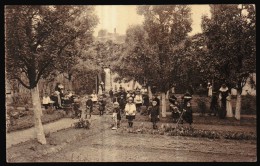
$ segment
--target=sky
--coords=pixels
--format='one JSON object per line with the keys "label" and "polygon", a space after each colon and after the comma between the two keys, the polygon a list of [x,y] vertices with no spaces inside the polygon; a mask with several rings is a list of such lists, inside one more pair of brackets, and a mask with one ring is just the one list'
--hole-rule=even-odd
{"label": "sky", "polygon": [[[117,33],[121,34],[125,34],[127,28],[131,25],[142,24],[143,20],[143,16],[138,15],[136,11],[136,5],[97,5],[96,7],[96,11],[99,18],[99,23],[97,27],[95,29],[94,35],[97,36],[98,32],[101,29],[105,29],[109,31],[107,32],[114,32],[114,28],[116,28]],[[204,14],[210,16],[210,11],[209,5],[191,5],[192,21],[193,19],[192,27],[193,31],[189,33],[189,35],[193,35],[201,32],[201,28],[200,26],[201,20],[201,16]]]}

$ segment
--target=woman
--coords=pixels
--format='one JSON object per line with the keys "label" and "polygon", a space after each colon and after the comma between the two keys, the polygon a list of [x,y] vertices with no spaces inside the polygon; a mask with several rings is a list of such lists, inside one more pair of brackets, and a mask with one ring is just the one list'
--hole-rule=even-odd
{"label": "woman", "polygon": [[133,102],[133,98],[131,97],[129,97],[128,100],[128,102],[125,107],[126,119],[128,119],[128,121],[129,127],[133,127],[133,119],[135,119],[136,110],[136,106]]}
{"label": "woman", "polygon": [[222,84],[221,88],[219,89],[220,93],[220,96],[219,97],[221,101],[221,108],[219,113],[219,117],[222,119],[224,119],[226,116],[227,111],[226,108],[226,99],[228,95],[229,91],[228,93],[228,86],[227,88],[226,84]]}
{"label": "woman", "polygon": [[212,87],[211,83],[208,83],[208,87],[207,85],[208,91],[208,97],[211,97],[212,95]]}
{"label": "woman", "polygon": [[231,102],[231,95],[229,92],[228,95],[226,98],[226,105],[227,115],[225,116],[229,117],[233,117],[232,107]]}

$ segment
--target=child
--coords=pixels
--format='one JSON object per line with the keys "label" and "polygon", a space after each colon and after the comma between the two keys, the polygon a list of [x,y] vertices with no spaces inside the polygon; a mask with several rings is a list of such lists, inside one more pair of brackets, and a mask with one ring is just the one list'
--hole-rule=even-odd
{"label": "child", "polygon": [[125,107],[126,119],[128,119],[128,121],[129,127],[133,127],[133,119],[135,119],[136,109],[136,107],[134,103],[133,104],[133,99],[134,98],[130,97],[128,98],[128,102]]}
{"label": "child", "polygon": [[91,115],[93,111],[93,102],[91,98],[92,96],[91,95],[87,98],[86,105],[86,109],[88,110],[89,118],[91,118]]}
{"label": "child", "polygon": [[105,108],[106,103],[105,102],[103,99],[103,96],[100,96],[98,103],[99,106],[100,116],[104,114]]}
{"label": "child", "polygon": [[42,103],[46,110],[47,108],[48,110],[48,108],[50,104],[49,104],[51,100],[47,93],[46,92],[43,98]]}
{"label": "child", "polygon": [[124,109],[125,109],[126,102],[124,98],[124,94],[123,96],[122,94],[119,100],[119,105],[122,115],[124,113]]}
{"label": "child", "polygon": [[115,101],[114,106],[112,117],[114,123],[114,127],[112,129],[114,130],[120,127],[121,116],[121,112],[119,107],[119,103],[117,101],[116,103]]}
{"label": "child", "polygon": [[157,129],[157,125],[156,124],[159,118],[159,106],[157,105],[157,101],[153,100],[155,101],[152,101],[152,105],[149,116],[151,119],[151,121],[153,125],[153,129]]}

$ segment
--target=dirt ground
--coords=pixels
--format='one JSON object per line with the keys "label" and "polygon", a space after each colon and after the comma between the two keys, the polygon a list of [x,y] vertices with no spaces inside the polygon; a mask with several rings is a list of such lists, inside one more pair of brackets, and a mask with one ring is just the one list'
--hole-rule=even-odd
{"label": "dirt ground", "polygon": [[[124,120],[121,126],[118,130],[111,130],[111,116],[106,115],[91,121],[91,127],[89,130],[83,129],[75,129],[71,128],[50,134],[47,139],[47,145],[40,145],[34,140],[32,140],[19,144],[7,149],[7,161],[10,162],[118,162],[134,162],[138,161],[143,162],[254,162],[257,160],[256,155],[256,140],[238,140],[216,139],[198,138],[178,136],[171,136],[155,134],[128,133],[127,123]],[[141,122],[135,122],[133,130],[136,130]],[[145,126],[149,127],[152,125],[148,122],[145,122]],[[221,125],[215,127],[221,128]]]}

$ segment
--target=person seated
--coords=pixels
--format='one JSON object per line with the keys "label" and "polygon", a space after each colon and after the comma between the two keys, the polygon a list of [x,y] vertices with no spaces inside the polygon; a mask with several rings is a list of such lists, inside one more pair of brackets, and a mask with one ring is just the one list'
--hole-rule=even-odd
{"label": "person seated", "polygon": [[50,107],[50,102],[51,100],[49,96],[48,97],[48,93],[45,93],[44,97],[43,95],[42,103],[46,110],[47,108],[48,110],[49,105]]}

